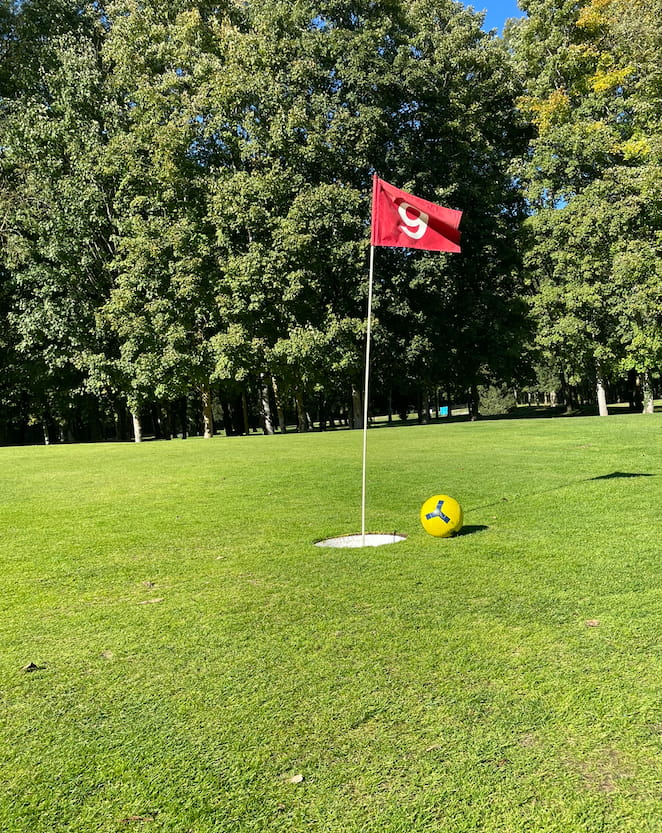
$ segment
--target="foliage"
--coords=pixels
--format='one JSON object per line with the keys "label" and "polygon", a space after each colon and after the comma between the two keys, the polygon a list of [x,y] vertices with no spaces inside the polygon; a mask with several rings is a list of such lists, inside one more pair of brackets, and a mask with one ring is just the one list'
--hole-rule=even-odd
{"label": "foliage", "polygon": [[480,413],[485,416],[495,416],[507,414],[515,409],[517,402],[513,390],[503,386],[499,387],[492,385],[490,386],[483,386],[479,388],[480,406]]}
{"label": "foliage", "polygon": [[110,267],[114,277],[112,289],[99,315],[115,336],[120,350],[114,362],[131,408],[137,410],[143,402],[176,400],[190,389],[207,385],[212,366],[209,342],[220,326],[214,299],[216,284],[210,241],[212,231],[205,219],[207,183],[193,152],[199,133],[196,73],[203,70],[205,56],[199,45],[207,30],[200,13],[185,5],[170,8],[165,16],[157,6],[119,3],[107,6],[113,23],[104,45],[103,59],[112,71],[108,82],[119,109],[107,159],[116,184],[113,206],[116,219],[115,254]]}
{"label": "foliage", "polygon": [[15,33],[8,43],[6,61],[13,71],[2,101],[0,132],[2,180],[0,199],[3,222],[0,230],[7,290],[6,326],[13,335],[13,355],[19,372],[7,394],[17,406],[22,399],[30,408],[22,417],[51,418],[65,424],[74,405],[79,404],[85,392],[86,353],[105,347],[105,335],[96,328],[95,313],[109,290],[105,266],[112,252],[112,225],[108,216],[107,182],[97,162],[103,156],[106,139],[103,111],[103,79],[99,64],[99,24],[86,8],[55,2],[47,8],[53,15],[52,22],[39,16],[47,11],[38,3],[22,3],[15,13]]}
{"label": "foliage", "polygon": [[[317,396],[338,403],[360,385],[364,334],[370,180],[373,171],[427,197],[465,210],[465,255],[461,258],[380,252],[375,303],[375,377],[383,387],[473,386],[480,380],[517,377],[522,371],[518,344],[525,335],[516,246],[520,201],[511,179],[508,160],[522,149],[525,133],[513,106],[517,90],[502,43],[480,31],[480,17],[448,0],[419,0],[415,3],[231,3],[216,5],[115,0],[102,7],[59,0],[35,0],[3,8],[8,62],[16,71],[5,79],[0,115],[4,264],[13,299],[5,313],[31,388],[25,392],[36,420],[55,410],[58,422],[79,396],[94,395],[106,410],[128,406],[136,416],[152,403],[169,407],[196,391],[207,399],[210,382],[229,394],[274,377],[287,396]],[[48,6],[56,23],[48,26],[40,15]]]}
{"label": "foliage", "polygon": [[661,44],[659,32],[659,3],[647,9],[636,0],[594,0],[579,4],[531,3],[524,6],[531,17],[509,31],[510,43],[527,88],[520,105],[537,127],[530,153],[520,170],[532,212],[527,224],[526,265],[537,292],[532,308],[539,325],[539,345],[561,365],[567,378],[605,377],[631,367],[644,372],[660,366],[660,281],[661,205],[659,188],[662,141],[659,102]]}
{"label": "foliage", "polygon": [[437,389],[477,410],[478,388],[526,383],[536,362],[558,373],[563,389],[636,371],[649,386],[662,360],[659,0],[584,0],[579,4],[529,0],[526,19],[510,24],[505,42],[480,30],[482,17],[448,0],[351,4],[331,2],[191,4],[114,0],[104,7],[67,0],[35,0],[1,6],[0,153],[2,372],[5,434],[20,435],[30,423],[67,435],[89,412],[121,424],[123,411],[180,410],[195,399],[203,403],[208,434],[213,388],[221,401],[241,400],[243,410],[269,406],[268,383],[301,412],[307,399],[340,412],[361,387],[365,322],[370,179],[374,172],[421,196],[463,210],[463,255],[380,249],[375,254],[374,378],[377,399],[396,398],[405,409]]}

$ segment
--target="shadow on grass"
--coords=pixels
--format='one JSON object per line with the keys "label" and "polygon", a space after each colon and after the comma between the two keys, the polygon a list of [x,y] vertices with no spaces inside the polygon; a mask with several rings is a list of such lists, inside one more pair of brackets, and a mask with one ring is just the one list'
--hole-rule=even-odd
{"label": "shadow on grass", "polygon": [[652,473],[632,473],[615,471],[609,474],[594,477],[587,479],[591,481],[615,479],[626,478],[649,477],[658,476]]}
{"label": "shadow on grass", "polygon": [[[465,511],[470,512],[482,510],[506,503],[512,500],[519,500],[543,494],[551,493],[575,486],[581,483],[617,479],[628,479],[644,477],[654,477],[659,475],[654,473],[632,472],[622,472],[616,471],[611,473],[588,478],[584,478],[547,489],[535,491],[509,498],[503,497],[495,501],[476,507],[467,508]],[[487,527],[473,527],[469,526],[468,529],[478,531]]]}
{"label": "shadow on grass", "polygon": [[462,527],[455,537],[458,537],[472,534],[484,531],[490,528],[489,526],[482,524],[478,524],[474,525],[466,525]]}

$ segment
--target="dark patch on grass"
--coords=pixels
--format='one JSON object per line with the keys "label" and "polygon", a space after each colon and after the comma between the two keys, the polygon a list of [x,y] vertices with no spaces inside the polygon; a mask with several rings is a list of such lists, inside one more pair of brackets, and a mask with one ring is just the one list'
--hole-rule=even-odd
{"label": "dark patch on grass", "polygon": [[21,669],[24,673],[32,673],[38,671],[45,670],[47,666],[39,665],[31,662],[25,666]]}
{"label": "dark patch on grass", "polygon": [[134,815],[121,819],[119,823],[127,825],[135,823],[154,822],[157,812],[152,815],[146,815],[142,816],[138,815]]}
{"label": "dark patch on grass", "polygon": [[477,524],[475,525],[466,525],[462,527],[460,531],[456,535],[457,537],[462,536],[469,535],[487,530],[489,526],[482,524]]}
{"label": "dark patch on grass", "polygon": [[[547,489],[539,490],[521,494],[511,498],[502,497],[495,501],[475,507],[471,507],[466,511],[477,511],[493,507],[506,502],[525,499],[543,494],[548,494],[579,485],[580,483],[615,479],[628,479],[644,477],[654,477],[658,475],[651,473],[640,473],[614,471],[612,473],[579,480],[575,480]],[[585,446],[578,446],[579,449]]]}
{"label": "dark patch on grass", "polygon": [[361,717],[356,720],[350,725],[350,729],[356,729],[372,720],[384,712],[384,708],[374,708],[366,711]]}
{"label": "dark patch on grass", "polygon": [[616,471],[609,474],[588,478],[592,481],[615,479],[622,479],[644,477],[652,477],[657,475],[650,473],[633,473]]}
{"label": "dark patch on grass", "polygon": [[600,751],[594,760],[581,762],[577,765],[583,781],[585,788],[591,791],[602,793],[613,793],[633,776],[624,755],[618,750],[612,748],[608,748]]}

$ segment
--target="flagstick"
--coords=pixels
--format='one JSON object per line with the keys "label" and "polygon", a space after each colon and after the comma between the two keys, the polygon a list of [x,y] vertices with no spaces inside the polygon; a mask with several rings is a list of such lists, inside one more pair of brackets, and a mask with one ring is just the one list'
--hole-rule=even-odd
{"label": "flagstick", "polygon": [[[374,251],[376,245],[415,248],[433,251],[460,251],[459,243],[460,235],[458,229],[462,212],[441,207],[400,190],[380,179],[375,172],[373,176],[370,265],[369,274],[365,369],[363,422],[363,437],[361,546],[365,547],[366,469],[371,335]],[[430,225],[431,218],[435,220],[435,226]]]}
{"label": "flagstick", "polygon": [[364,548],[365,544],[365,520],[366,498],[366,471],[368,416],[369,386],[370,355],[371,335],[372,305],[374,258],[374,251],[375,247],[371,245],[370,254],[369,281],[368,286],[368,300],[366,342],[365,370],[364,391],[363,426],[363,448],[362,471],[362,501],[361,510],[362,520],[361,531],[362,539],[361,543]]}

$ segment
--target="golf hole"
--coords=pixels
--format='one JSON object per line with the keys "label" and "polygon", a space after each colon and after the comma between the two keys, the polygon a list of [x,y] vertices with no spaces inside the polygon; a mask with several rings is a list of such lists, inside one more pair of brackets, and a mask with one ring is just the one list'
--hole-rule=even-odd
{"label": "golf hole", "polygon": [[368,533],[364,534],[355,534],[330,538],[316,542],[315,546],[321,547],[346,548],[376,547],[400,542],[406,540],[406,536],[394,533],[388,534],[382,534]]}

